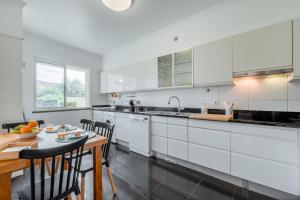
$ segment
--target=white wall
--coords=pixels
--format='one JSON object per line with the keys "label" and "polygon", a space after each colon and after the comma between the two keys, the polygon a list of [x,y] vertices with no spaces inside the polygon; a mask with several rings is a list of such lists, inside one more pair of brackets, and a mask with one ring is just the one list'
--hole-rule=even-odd
{"label": "white wall", "polygon": [[21,71],[22,63],[22,40],[23,34],[22,25],[22,21],[23,3],[18,0],[13,0],[9,1],[5,0],[0,0],[0,114],[0,132],[2,132],[1,128],[3,123],[7,123],[21,120],[23,107],[22,106],[22,89],[21,91],[22,79]]}
{"label": "white wall", "polygon": [[27,119],[42,119],[49,123],[57,124],[62,123],[66,123],[77,124],[81,118],[91,118],[91,111],[75,111],[59,112],[47,113],[31,114],[34,109],[34,102],[35,60],[38,59],[43,59],[58,63],[72,65],[89,69],[90,71],[91,105],[102,104],[107,104],[107,95],[100,95],[99,74],[102,68],[102,59],[100,55],[92,53],[64,44],[51,40],[35,34],[26,32],[24,35],[24,45],[23,58],[26,66],[23,72],[23,101],[25,113]]}
{"label": "white wall", "polygon": [[[300,17],[300,0],[229,0],[224,3],[174,24],[159,31],[150,34],[140,39],[112,51],[104,55],[104,70],[126,65],[132,63],[176,51],[195,46],[204,43],[226,37],[283,21]],[[174,35],[179,37],[178,42],[173,42]]]}
{"label": "white wall", "polygon": [[22,39],[23,37],[23,26],[22,16],[23,12],[22,11],[23,7],[25,4],[20,0],[0,0],[0,34],[3,35],[7,35],[13,37]]}

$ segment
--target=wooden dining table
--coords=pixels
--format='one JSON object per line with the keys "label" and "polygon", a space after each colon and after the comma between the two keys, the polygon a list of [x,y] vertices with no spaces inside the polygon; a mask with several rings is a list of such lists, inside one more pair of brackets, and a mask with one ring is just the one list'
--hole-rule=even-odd
{"label": "wooden dining table", "polygon": [[[93,167],[94,165],[93,174],[94,200],[102,200],[102,145],[107,143],[107,138],[98,135],[93,138],[89,139],[84,146],[84,150],[93,150]],[[0,200],[8,200],[12,199],[12,180],[11,176],[13,172],[24,169],[29,167],[29,161],[24,159],[16,159],[12,160],[0,160]],[[21,138],[16,134],[6,133],[0,134],[0,146],[5,145],[10,143],[23,142],[33,142],[37,141],[37,148],[39,149],[50,148],[65,145],[65,143],[56,142],[57,133],[47,133],[43,131],[37,136],[33,138],[27,139]],[[28,183],[30,182],[28,179]]]}

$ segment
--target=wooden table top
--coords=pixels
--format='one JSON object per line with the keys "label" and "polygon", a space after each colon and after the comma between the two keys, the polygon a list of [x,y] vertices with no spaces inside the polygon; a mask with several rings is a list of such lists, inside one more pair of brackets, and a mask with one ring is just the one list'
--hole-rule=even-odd
{"label": "wooden table top", "polygon": [[[64,143],[56,142],[55,140],[57,137],[57,133],[47,133],[42,131],[37,137],[28,139],[19,138],[19,136],[15,134],[8,133],[0,134],[0,146],[10,143],[23,142],[32,142],[37,141],[38,143],[38,149],[52,148],[54,147],[66,145],[66,143]],[[29,163],[28,160],[20,159],[16,159],[18,160],[12,160],[0,161],[0,174],[4,174],[4,173],[16,171],[27,167]],[[84,147],[84,149],[91,149],[97,146],[107,143],[107,138],[102,136],[97,135],[97,136],[88,140]]]}

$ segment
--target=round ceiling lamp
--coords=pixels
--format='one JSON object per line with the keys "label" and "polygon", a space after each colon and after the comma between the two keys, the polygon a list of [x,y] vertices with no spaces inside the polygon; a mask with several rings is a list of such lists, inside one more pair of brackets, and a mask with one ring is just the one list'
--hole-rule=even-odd
{"label": "round ceiling lamp", "polygon": [[123,11],[129,9],[132,3],[132,0],[101,0],[104,5],[110,9],[114,11]]}

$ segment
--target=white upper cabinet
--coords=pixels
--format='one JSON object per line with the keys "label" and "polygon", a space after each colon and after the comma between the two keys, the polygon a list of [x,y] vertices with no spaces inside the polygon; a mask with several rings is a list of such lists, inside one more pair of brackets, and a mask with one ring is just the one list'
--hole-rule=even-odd
{"label": "white upper cabinet", "polygon": [[223,84],[232,83],[232,67],[233,63],[232,58],[232,37],[224,39],[198,46],[194,48],[194,85],[212,85],[217,84],[215,85]]}
{"label": "white upper cabinet", "polygon": [[149,59],[139,62],[122,67],[105,72],[101,72],[101,93],[107,93],[120,92],[131,91],[142,90],[153,89],[157,88],[158,82],[157,61],[156,57],[152,59]]}
{"label": "white upper cabinet", "polygon": [[256,71],[268,69],[274,69],[292,66],[292,21],[284,22],[270,26],[245,33],[235,36],[233,40],[233,72],[239,72]]}
{"label": "white upper cabinet", "polygon": [[192,86],[193,84],[193,52],[192,48],[187,50],[175,53],[174,56],[174,85],[175,87],[186,86]]}
{"label": "white upper cabinet", "polygon": [[295,79],[300,79],[300,19],[297,19],[293,21],[293,62],[294,72],[293,74]]}

